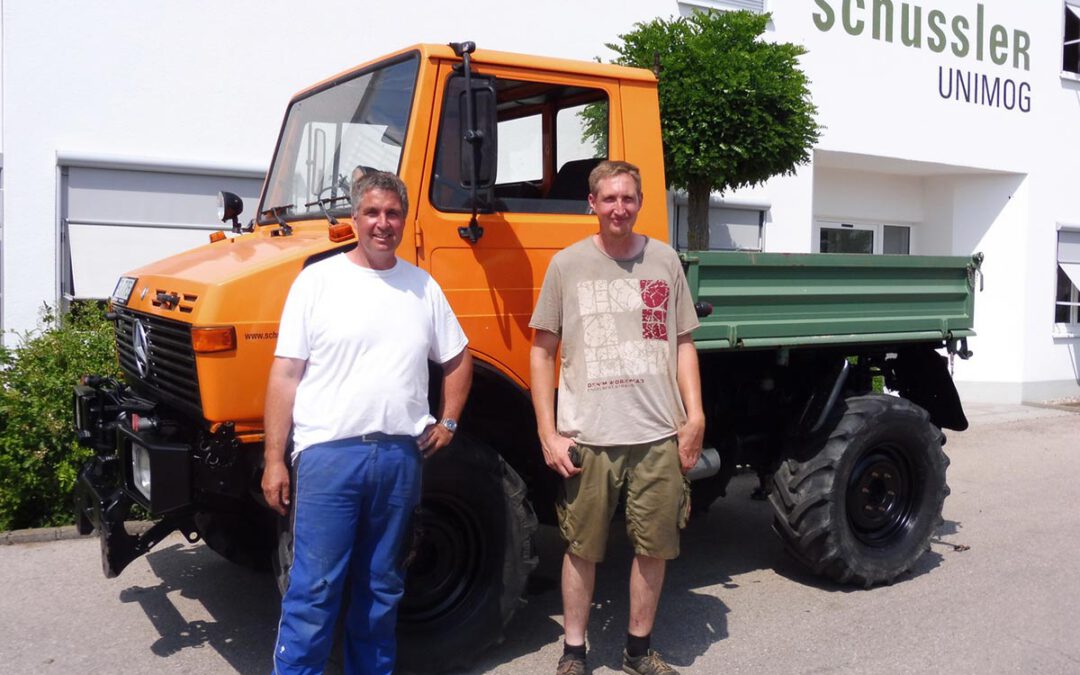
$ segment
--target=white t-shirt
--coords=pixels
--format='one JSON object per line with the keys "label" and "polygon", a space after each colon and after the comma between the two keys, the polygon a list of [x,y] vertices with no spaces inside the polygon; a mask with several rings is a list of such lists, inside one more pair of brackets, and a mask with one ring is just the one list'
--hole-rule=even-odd
{"label": "white t-shirt", "polygon": [[275,356],[307,360],[306,368],[296,393],[293,414],[294,456],[311,445],[371,433],[418,436],[434,420],[428,409],[428,359],[443,364],[460,354],[468,342],[440,287],[426,272],[398,258],[394,268],[383,271],[362,267],[340,254],[306,267],[293,283],[282,313]]}

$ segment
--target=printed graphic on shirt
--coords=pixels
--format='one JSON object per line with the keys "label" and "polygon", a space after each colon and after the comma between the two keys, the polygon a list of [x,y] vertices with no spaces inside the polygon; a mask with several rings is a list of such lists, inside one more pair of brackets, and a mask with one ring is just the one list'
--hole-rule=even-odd
{"label": "printed graphic on shirt", "polygon": [[[576,287],[583,327],[587,390],[594,390],[630,387],[644,383],[644,376],[666,373],[669,359],[668,335],[666,323],[670,291],[668,283],[662,280],[630,279],[580,281]],[[616,321],[619,314],[637,313],[634,332],[620,335],[618,329],[619,324],[627,325],[626,321]]]}
{"label": "printed graphic on shirt", "polygon": [[668,301],[670,296],[668,283],[662,280],[641,280],[640,284],[642,301],[647,309],[643,309],[642,324],[642,335],[644,339],[666,341],[668,337],[666,327]]}

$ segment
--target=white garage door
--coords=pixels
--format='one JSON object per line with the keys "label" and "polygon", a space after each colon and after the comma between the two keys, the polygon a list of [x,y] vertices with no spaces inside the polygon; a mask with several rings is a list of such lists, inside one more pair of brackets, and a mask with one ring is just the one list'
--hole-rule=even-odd
{"label": "white garage door", "polygon": [[221,189],[233,192],[243,197],[245,208],[242,224],[254,215],[265,172],[255,169],[184,166],[131,161],[96,161],[92,159],[66,159],[59,159],[61,231],[61,280],[65,299],[108,298],[119,276],[129,270],[207,242],[210,232],[227,228],[216,220],[217,194]]}

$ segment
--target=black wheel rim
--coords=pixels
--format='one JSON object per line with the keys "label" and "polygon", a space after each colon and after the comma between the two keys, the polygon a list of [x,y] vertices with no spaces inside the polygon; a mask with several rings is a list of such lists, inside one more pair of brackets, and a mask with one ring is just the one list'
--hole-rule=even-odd
{"label": "black wheel rim", "polygon": [[482,563],[486,558],[486,542],[476,515],[468,505],[449,495],[426,495],[422,507],[419,523],[421,534],[419,544],[407,571],[404,595],[399,613],[399,623],[413,626],[437,620],[453,612],[466,603],[482,572]]}
{"label": "black wheel rim", "polygon": [[910,458],[902,447],[891,445],[881,445],[867,452],[857,461],[848,481],[846,501],[848,520],[857,539],[868,546],[885,547],[903,538],[912,525],[916,514],[919,492]]}

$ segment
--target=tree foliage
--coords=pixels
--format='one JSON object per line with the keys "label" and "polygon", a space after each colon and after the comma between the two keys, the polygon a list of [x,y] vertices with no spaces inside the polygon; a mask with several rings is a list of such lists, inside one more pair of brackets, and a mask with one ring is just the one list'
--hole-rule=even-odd
{"label": "tree foliage", "polygon": [[91,455],[91,451],[78,445],[73,430],[72,405],[73,388],[84,374],[119,375],[114,349],[113,327],[104,317],[103,309],[94,304],[78,306],[61,321],[58,313],[45,307],[39,328],[20,335],[20,346],[11,350],[0,345],[0,530],[63,524],[72,522],[71,493],[82,465]]}
{"label": "tree foliage", "polygon": [[736,10],[732,12],[696,12],[690,16],[636,24],[634,31],[619,36],[621,43],[606,45],[619,55],[615,63],[652,69],[659,65],[659,96],[667,185],[689,191],[689,248],[708,249],[708,206],[710,193],[759,184],[773,176],[794,173],[796,166],[809,160],[810,150],[820,135],[805,75],[797,62],[806,49],[798,45],[760,40],[772,16]]}

